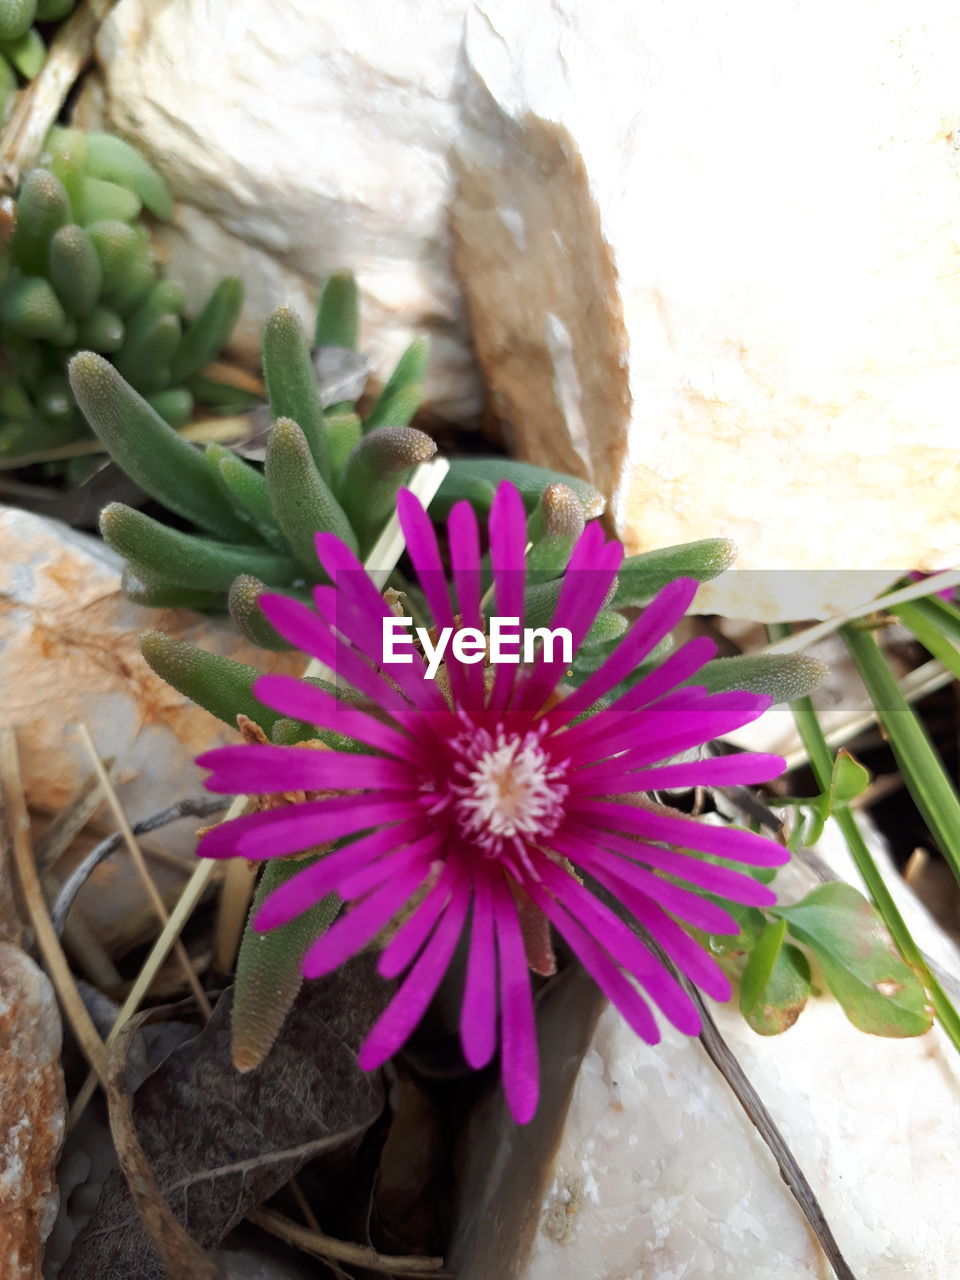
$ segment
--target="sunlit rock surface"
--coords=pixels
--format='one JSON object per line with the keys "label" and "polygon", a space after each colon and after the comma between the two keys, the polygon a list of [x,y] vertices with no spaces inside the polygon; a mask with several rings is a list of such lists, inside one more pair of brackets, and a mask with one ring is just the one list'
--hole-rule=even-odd
{"label": "sunlit rock surface", "polygon": [[[551,1047],[561,1038],[567,1052],[544,1060],[542,1075],[546,1111],[562,1117],[553,1149],[545,1133],[518,1129],[494,1102],[469,1133],[459,1232],[449,1262],[462,1280],[822,1280],[832,1273],[769,1151],[700,1044],[666,1028],[660,1045],[644,1046],[615,1011],[606,1007],[589,1041],[565,1116],[565,1070],[582,1009],[559,1003],[547,1016],[544,1038]],[[803,1168],[851,1267],[861,1280],[939,1280],[953,1274],[960,1251],[960,1227],[954,1208],[960,1191],[960,1059],[939,1030],[916,1039],[885,1040],[856,1031],[831,998],[812,999],[794,1026],[782,1036],[762,1038],[750,1031],[735,1008],[710,1005],[715,1021]],[[956,951],[921,913],[911,924],[920,943],[960,974]],[[790,868],[776,879],[782,901],[794,901],[817,882],[806,872]]]}
{"label": "sunlit rock surface", "polygon": [[223,273],[240,269],[252,287],[240,337],[250,351],[266,310],[288,299],[307,317],[317,282],[338,266],[354,269],[364,286],[364,321],[380,374],[414,331],[435,337],[428,407],[455,420],[474,421],[479,402],[472,343],[509,442],[520,456],[585,473],[603,489],[632,551],[723,533],[741,545],[740,568],[771,572],[769,578],[730,577],[704,590],[700,608],[765,619],[821,614],[862,601],[859,579],[830,579],[803,592],[782,570],[942,569],[960,560],[960,289],[955,248],[960,232],[956,67],[960,58],[960,15],[943,6],[908,11],[891,0],[854,0],[840,10],[822,0],[741,0],[731,7],[657,0],[637,10],[616,0],[437,0],[379,5],[289,3],[121,0],[100,35],[102,88],[88,90],[83,111],[134,138],[163,168],[184,204],[177,225],[160,233],[195,300]]}
{"label": "sunlit rock surface", "polygon": [[[4,722],[16,730],[28,803],[38,810],[54,812],[69,803],[92,771],[76,728],[86,724],[103,758],[115,757],[121,798],[132,821],[150,815],[185,797],[203,794],[202,773],[194,763],[195,754],[223,742],[240,740],[228,727],[184,698],[152,672],[139,653],[139,634],[151,627],[232,658],[271,670],[302,670],[303,657],[269,654],[242,641],[230,623],[184,611],[145,609],[128,602],[120,590],[120,560],[99,541],[52,520],[0,506],[0,699]],[[193,852],[196,820],[155,831],[150,843],[174,851]]]}

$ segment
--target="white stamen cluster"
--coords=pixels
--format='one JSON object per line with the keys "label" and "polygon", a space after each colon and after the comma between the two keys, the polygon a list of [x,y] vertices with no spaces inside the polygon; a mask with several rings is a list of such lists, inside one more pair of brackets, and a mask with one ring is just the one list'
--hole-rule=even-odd
{"label": "white stamen cluster", "polygon": [[453,807],[463,834],[491,855],[497,855],[505,841],[545,839],[555,831],[563,816],[563,802],[568,792],[565,764],[556,765],[541,745],[541,733],[534,731],[510,735],[499,728],[495,735],[485,730],[474,730],[453,742],[456,754],[450,791],[454,797]]}

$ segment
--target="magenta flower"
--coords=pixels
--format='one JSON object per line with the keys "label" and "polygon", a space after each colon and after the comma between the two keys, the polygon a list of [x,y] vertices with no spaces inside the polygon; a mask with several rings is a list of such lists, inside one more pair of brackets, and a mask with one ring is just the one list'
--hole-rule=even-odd
{"label": "magenta flower", "polygon": [[[711,641],[697,637],[682,646],[617,700],[584,717],[634,670],[684,615],[697,585],[683,578],[662,590],[599,669],[574,691],[562,687],[566,666],[541,650],[529,664],[486,667],[449,657],[445,680],[429,681],[419,652],[410,665],[384,665],[380,639],[389,608],[354,556],[337,538],[318,533],[317,554],[333,584],[314,589],[316,611],[287,597],[265,595],[260,605],[285,639],[323,662],[364,701],[346,701],[288,676],[263,676],[253,686],[258,699],[282,714],[346,735],[365,748],[362,753],[265,745],[222,747],[199,758],[213,772],[206,786],[221,793],[321,792],[321,797],[240,818],[207,832],[198,850],[203,857],[283,858],[331,841],[346,842],[278,888],[264,901],[253,927],[265,931],[285,924],[333,891],[350,904],[345,914],[309,948],[302,966],[306,978],[329,973],[401,918],[378,959],[384,977],[406,975],[360,1049],[360,1066],[374,1070],[403,1046],[430,1003],[464,934],[468,937],[459,1033],[466,1061],[476,1069],[490,1063],[499,1045],[505,1097],[518,1123],[532,1118],[538,1098],[538,1061],[529,966],[549,972],[551,924],[640,1037],[653,1044],[661,1035],[648,1001],[685,1034],[699,1032],[699,1013],[685,990],[639,935],[580,880],[584,874],[612,895],[699,988],[719,1001],[730,998],[729,983],[712,958],[677,921],[714,933],[737,933],[735,920],[703,892],[759,907],[776,901],[772,891],[750,876],[698,856],[764,866],[785,862],[787,852],[768,838],[676,814],[641,797],[660,788],[761,783],[783,771],[780,757],[747,753],[694,760],[673,760],[758,716],[770,699],[741,692],[718,694],[684,685],[715,652]],[[437,627],[481,627],[481,551],[476,517],[466,502],[452,509],[448,528],[456,618],[432,525],[415,497],[404,491],[398,510],[408,549]],[[583,640],[614,582],[624,551],[593,522],[574,547],[551,624],[569,628],[575,649]],[[502,484],[489,517],[489,541],[498,616],[523,618],[525,517],[518,492]]]}

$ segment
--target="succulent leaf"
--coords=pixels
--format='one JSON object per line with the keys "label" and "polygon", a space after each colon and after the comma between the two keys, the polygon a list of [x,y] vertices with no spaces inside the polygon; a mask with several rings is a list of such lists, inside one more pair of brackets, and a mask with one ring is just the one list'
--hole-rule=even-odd
{"label": "succulent leaf", "polygon": [[296,423],[308,443],[315,467],[322,479],[327,482],[332,478],[325,437],[323,405],[303,327],[294,312],[289,307],[280,307],[267,319],[263,339],[263,367],[272,413],[278,418],[289,419]]}
{"label": "succulent leaf", "polygon": [[141,396],[130,387],[112,365],[92,352],[81,352],[69,364],[70,381],[76,400],[90,425],[114,459],[142,489],[171,510],[224,538],[244,538],[248,528],[235,516],[198,449],[180,437]]}

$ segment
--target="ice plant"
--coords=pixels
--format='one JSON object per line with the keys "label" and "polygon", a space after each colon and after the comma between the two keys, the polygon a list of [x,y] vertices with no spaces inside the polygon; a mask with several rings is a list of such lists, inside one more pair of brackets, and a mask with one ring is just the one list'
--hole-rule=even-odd
{"label": "ice plant", "polygon": [[[266,745],[227,746],[201,756],[211,790],[228,793],[321,793],[314,798],[236,819],[207,833],[197,852],[206,857],[284,858],[332,841],[346,842],[286,881],[263,902],[253,926],[266,931],[287,923],[333,891],[350,906],[307,951],[302,968],[306,977],[326,975],[393,925],[378,961],[383,976],[404,978],[360,1050],[361,1066],[375,1069],[399,1049],[417,1025],[450,965],[461,937],[468,936],[460,1028],[464,1057],[473,1068],[490,1063],[499,1043],[505,1096],[516,1121],[528,1122],[537,1106],[538,1069],[530,968],[549,972],[551,924],[639,1035],[651,1044],[660,1038],[650,1002],[684,1033],[699,1031],[698,1009],[647,942],[653,938],[687,977],[715,999],[729,999],[728,981],[711,957],[677,921],[711,932],[738,932],[733,917],[708,894],[762,907],[775,901],[770,888],[721,862],[779,865],[788,854],[773,841],[742,830],[699,822],[643,797],[662,788],[760,783],[783,771],[781,758],[751,753],[689,760],[690,751],[758,716],[771,700],[743,692],[712,694],[688,682],[710,658],[715,646],[703,637],[687,642],[609,705],[603,701],[675,626],[691,602],[697,583],[679,578],[661,590],[604,663],[575,690],[563,686],[566,668],[541,651],[531,664],[487,666],[448,659],[445,680],[428,681],[420,654],[408,665],[384,666],[380,642],[387,605],[353,553],[330,532],[316,538],[317,553],[331,583],[314,588],[315,610],[287,596],[264,596],[261,606],[278,633],[329,667],[353,692],[349,700],[289,676],[262,676],[255,695],[275,711],[355,740],[362,753]],[[476,516],[466,501],[453,506],[448,526],[454,606],[431,521],[411,494],[400,493],[399,513],[409,553],[437,626],[482,626],[480,537]],[[569,627],[576,647],[613,589],[624,552],[595,522],[587,525],[573,549],[550,625]],[[526,534],[523,503],[515,488],[502,484],[489,514],[489,544],[498,616],[523,618]],[[638,934],[590,885],[609,894],[642,930]]]}

